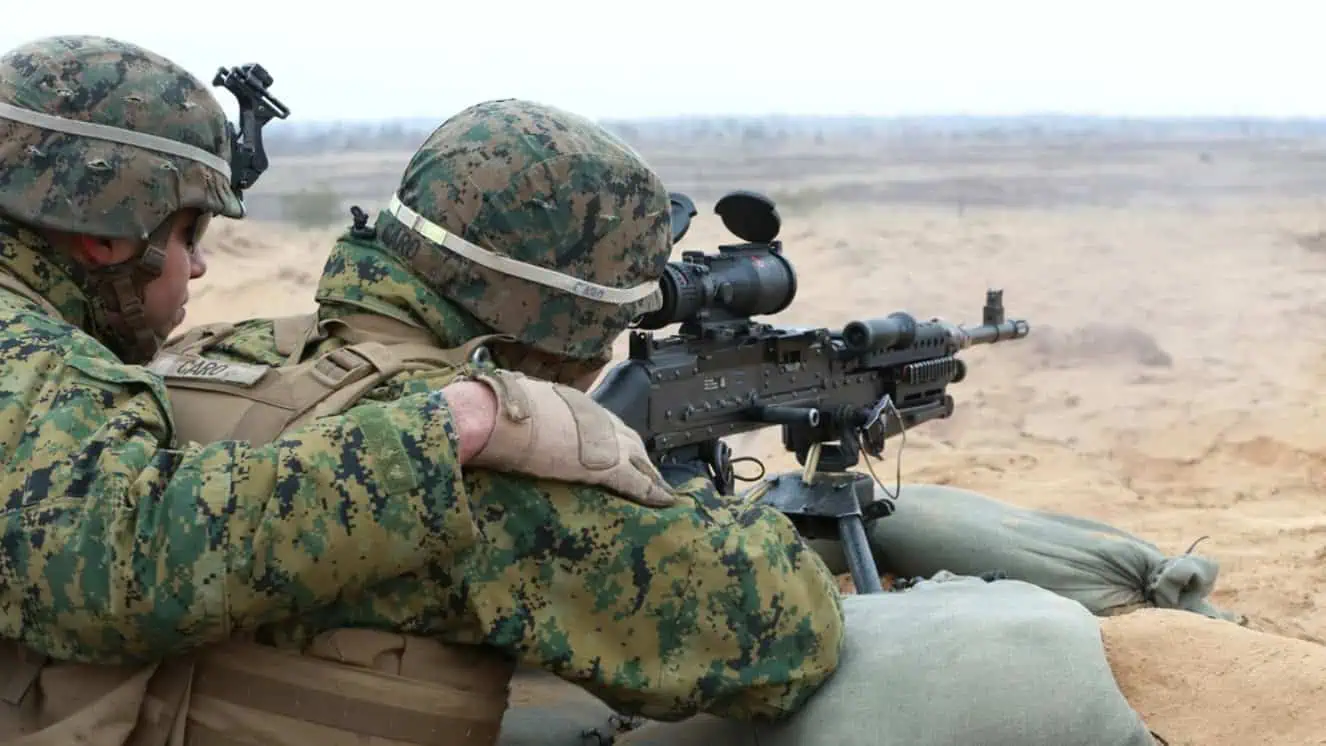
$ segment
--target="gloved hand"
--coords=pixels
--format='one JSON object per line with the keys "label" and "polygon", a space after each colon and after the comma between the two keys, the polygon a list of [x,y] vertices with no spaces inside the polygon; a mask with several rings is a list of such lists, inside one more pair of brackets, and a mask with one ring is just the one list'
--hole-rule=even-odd
{"label": "gloved hand", "polygon": [[571,387],[530,378],[521,373],[504,370],[486,370],[463,377],[486,384],[496,395],[499,411],[487,444],[467,463],[496,471],[515,472],[537,477],[602,487],[634,502],[651,507],[667,507],[675,504],[677,497],[649,459],[640,437],[615,415],[582,392]]}

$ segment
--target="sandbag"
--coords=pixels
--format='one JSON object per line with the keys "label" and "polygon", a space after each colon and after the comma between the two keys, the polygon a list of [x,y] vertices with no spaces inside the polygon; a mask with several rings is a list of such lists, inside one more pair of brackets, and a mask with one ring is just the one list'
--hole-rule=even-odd
{"label": "sandbag", "polygon": [[616,715],[612,709],[596,697],[579,687],[540,669],[522,667],[517,670],[511,682],[507,709],[502,722],[497,746],[595,746],[601,743],[611,743],[614,736],[634,722]]}
{"label": "sandbag", "polygon": [[[1243,624],[1243,616],[1217,608],[1208,599],[1220,571],[1216,560],[1191,554],[1167,556],[1153,544],[1102,522],[1056,513],[1020,508],[971,491],[946,485],[903,485],[892,515],[875,521],[866,528],[879,571],[901,577],[929,577],[941,571],[971,576],[998,571],[1011,579],[1022,580],[1079,602],[1096,615],[1107,615],[1149,606],[1184,610]],[[836,572],[847,572],[839,541],[811,542]]]}
{"label": "sandbag", "polygon": [[1119,687],[1133,707],[1147,719],[1148,726],[1173,746],[1243,746],[1263,744],[1302,746],[1326,743],[1326,646],[1259,631],[1174,610],[1147,609],[1099,620],[1105,649]]}
{"label": "sandbag", "polygon": [[846,647],[840,668],[799,714],[779,724],[745,724],[701,715],[678,724],[649,723],[620,737],[616,743],[640,746],[700,746],[708,743],[741,746],[1050,746],[1151,746],[1154,742],[1145,725],[1120,694],[1107,664],[1096,619],[1078,604],[1026,583],[1010,580],[986,581],[945,575],[917,584],[907,591],[845,597]]}

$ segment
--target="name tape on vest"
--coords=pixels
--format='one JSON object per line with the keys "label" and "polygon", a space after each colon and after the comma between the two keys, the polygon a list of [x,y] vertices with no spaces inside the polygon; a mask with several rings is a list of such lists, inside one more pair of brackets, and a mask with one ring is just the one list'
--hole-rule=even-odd
{"label": "name tape on vest", "polygon": [[167,379],[202,380],[247,386],[255,384],[271,369],[267,366],[211,360],[197,356],[184,356],[171,353],[160,353],[147,367],[150,371]]}

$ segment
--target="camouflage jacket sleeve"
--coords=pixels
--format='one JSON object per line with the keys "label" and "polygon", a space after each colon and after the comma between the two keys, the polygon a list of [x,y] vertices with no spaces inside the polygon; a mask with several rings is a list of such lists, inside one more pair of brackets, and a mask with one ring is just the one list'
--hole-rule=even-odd
{"label": "camouflage jacket sleeve", "polygon": [[186,450],[168,450],[171,429],[160,381],[140,367],[122,365],[89,337],[64,324],[0,300],[0,414],[3,430],[3,546],[0,550],[0,634],[58,658],[95,662],[120,662],[151,658],[229,637],[232,632],[290,616],[466,548],[474,534],[455,458],[456,444],[443,398],[437,393],[413,395],[387,405],[366,407],[291,433],[265,448],[229,441]]}
{"label": "camouflage jacket sleeve", "polygon": [[683,504],[664,510],[645,508],[592,489],[473,470],[464,479],[480,538],[452,567],[438,562],[283,625],[264,630],[267,641],[306,640],[318,631],[343,626],[364,626],[437,636],[453,642],[489,644],[586,688],[619,711],[661,720],[676,720],[701,712],[739,719],[779,719],[797,710],[837,667],[844,636],[841,603],[835,578],[783,515],[769,508],[716,496],[702,478],[685,484]]}

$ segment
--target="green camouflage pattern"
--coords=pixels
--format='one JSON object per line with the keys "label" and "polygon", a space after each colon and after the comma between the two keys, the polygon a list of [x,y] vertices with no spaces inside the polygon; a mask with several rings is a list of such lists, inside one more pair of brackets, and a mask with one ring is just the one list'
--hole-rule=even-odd
{"label": "green camouflage pattern", "polygon": [[[362,627],[429,636],[453,643],[485,643],[580,685],[621,712],[674,721],[701,712],[745,720],[781,718],[799,709],[836,668],[844,639],[842,609],[835,578],[783,515],[768,507],[718,496],[703,477],[680,481],[680,504],[663,510],[644,507],[596,489],[480,470],[465,470],[463,481],[471,533],[445,538],[466,548],[449,561],[443,559],[292,620],[263,627],[258,640],[297,649],[319,632],[340,627]],[[371,242],[346,236],[332,250],[318,293],[322,318],[372,311],[429,327],[444,348],[461,344],[477,325],[410,276],[395,258]],[[280,365],[287,357],[277,350],[272,322],[259,319],[244,322],[205,356],[224,361]],[[369,396],[380,401],[421,396],[451,381],[457,370],[401,373]],[[344,343],[333,336],[306,350],[306,359]]]}
{"label": "green camouflage pattern", "polygon": [[141,367],[122,364],[107,348],[74,324],[87,303],[76,283],[46,256],[50,248],[31,230],[0,220],[0,269],[23,282],[70,316],[62,320],[7,289],[0,289],[0,464],[0,635],[58,659],[97,663],[141,663],[303,614],[439,562],[454,565],[478,537],[458,465],[456,432],[441,393],[421,391],[379,406],[364,407],[285,434],[266,445],[221,441],[204,447],[172,448],[174,426],[161,380]]}
{"label": "green camouflage pattern", "polygon": [[[421,325],[429,331],[442,348],[458,347],[469,340],[492,332],[490,328],[414,276],[398,257],[384,250],[380,244],[370,239],[361,239],[348,232],[341,236],[330,251],[315,292],[321,318],[337,318],[366,313]],[[257,356],[269,352],[269,346],[263,341],[252,349],[243,349],[240,354]]]}
{"label": "green camouflage pattern", "polygon": [[[188,159],[128,145],[45,130],[0,117],[0,213],[32,226],[108,238],[145,239],[177,210],[195,208],[209,214],[240,218],[245,212],[227,177],[211,168]],[[0,57],[0,101],[31,111],[155,135],[200,148],[229,160],[231,153],[225,112],[208,87],[177,64],[141,47],[118,40],[94,36],[57,36],[26,43]]]}
{"label": "green camouflage pattern", "polygon": [[[602,285],[627,288],[659,280],[671,251],[670,204],[665,186],[634,149],[589,120],[552,107],[511,98],[476,104],[449,119],[433,132],[407,165],[397,195],[406,206],[443,228],[491,252]],[[657,293],[637,302],[622,305],[590,300],[488,269],[421,238],[384,211],[376,222],[382,243],[396,252],[428,285],[497,332],[516,336],[521,343],[555,356],[583,361],[609,357],[613,342],[636,316],[658,308],[662,298]]]}

